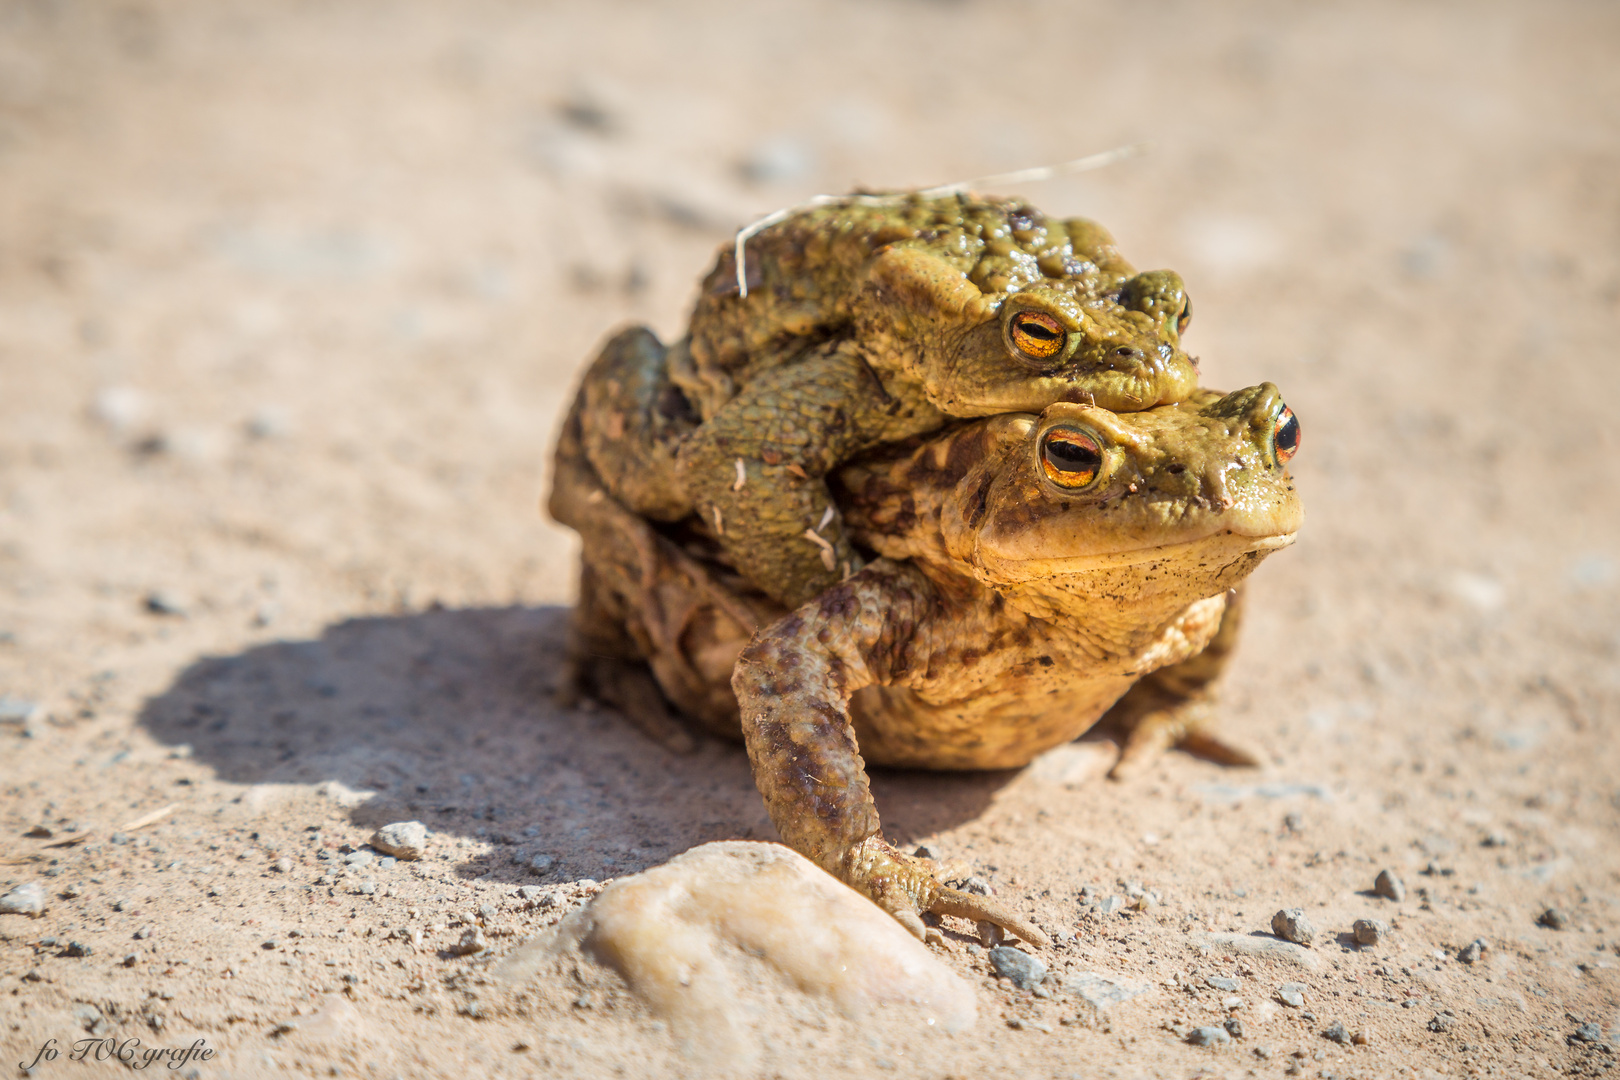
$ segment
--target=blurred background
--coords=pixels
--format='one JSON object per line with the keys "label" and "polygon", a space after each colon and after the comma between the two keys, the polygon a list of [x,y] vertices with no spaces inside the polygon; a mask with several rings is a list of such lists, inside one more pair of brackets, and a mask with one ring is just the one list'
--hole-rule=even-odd
{"label": "blurred background", "polygon": [[699,277],[737,226],[818,192],[940,184],[1146,141],[1151,152],[1101,171],[1017,188],[1046,212],[1101,219],[1139,268],[1178,268],[1197,303],[1189,344],[1215,387],[1277,381],[1305,424],[1297,470],[1311,516],[1302,544],[1262,572],[1251,678],[1327,679],[1336,688],[1314,714],[1327,732],[1368,686],[1516,731],[1492,686],[1563,685],[1534,724],[1555,724],[1569,700],[1592,716],[1616,695],[1615,328],[1620,271],[1620,10],[1608,3],[990,3],[917,0],[666,4],[37,2],[0,6],[0,664],[22,691],[47,695],[119,655],[160,686],[172,661],[318,629],[341,616],[447,606],[564,603],[572,593],[572,537],[538,513],[552,434],[579,371],[606,335],[629,321],[679,336]]}

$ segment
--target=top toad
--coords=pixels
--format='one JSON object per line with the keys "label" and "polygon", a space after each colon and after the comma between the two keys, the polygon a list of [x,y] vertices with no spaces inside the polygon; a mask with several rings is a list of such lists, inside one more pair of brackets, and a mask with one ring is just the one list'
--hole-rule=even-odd
{"label": "top toad", "polygon": [[[941,198],[852,196],[850,202],[794,215],[747,240],[744,297],[729,246],[706,279],[686,337],[666,351],[644,328],[626,331],[610,342],[586,379],[585,451],[615,497],[636,513],[670,522],[695,511],[712,527],[737,569],[763,592],[788,605],[800,604],[860,566],[822,477],[865,448],[937,429],[950,418],[1039,411],[1064,400],[1127,413],[1185,399],[1196,387],[1197,367],[1180,345],[1191,312],[1180,277],[1171,271],[1134,272],[1103,228],[1082,218],[1056,221],[1017,201],[953,195]],[[645,400],[658,387],[667,401]],[[689,406],[699,415],[674,415]]]}

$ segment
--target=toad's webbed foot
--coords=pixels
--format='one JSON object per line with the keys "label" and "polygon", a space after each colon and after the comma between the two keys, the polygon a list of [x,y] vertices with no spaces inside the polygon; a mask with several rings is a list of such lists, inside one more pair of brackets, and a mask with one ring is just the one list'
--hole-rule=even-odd
{"label": "toad's webbed foot", "polygon": [[1043,947],[1049,940],[1044,933],[991,898],[951,888],[939,882],[930,862],[902,853],[876,836],[860,844],[843,866],[845,882],[869,897],[923,942],[944,944],[942,934],[925,924],[920,916],[923,911],[967,919],[979,923],[991,923],[1031,944]]}
{"label": "toad's webbed foot", "polygon": [[1251,767],[1263,764],[1264,758],[1257,750],[1238,740],[1217,734],[1213,729],[1215,718],[1208,701],[1179,702],[1171,707],[1149,709],[1138,714],[1129,725],[1121,753],[1108,776],[1119,781],[1140,775],[1158,761],[1168,749],[1176,748],[1220,764]]}

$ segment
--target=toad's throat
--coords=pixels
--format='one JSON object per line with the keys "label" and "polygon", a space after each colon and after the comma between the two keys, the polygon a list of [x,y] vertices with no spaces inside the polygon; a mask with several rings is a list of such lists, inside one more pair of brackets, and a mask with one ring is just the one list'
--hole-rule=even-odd
{"label": "toad's throat", "polygon": [[1233,556],[1250,553],[1267,554],[1291,545],[1297,536],[1297,530],[1266,536],[1247,536],[1229,532],[1178,543],[1147,546],[1121,551],[1063,556],[1008,557],[981,550],[975,561],[985,568],[1015,580],[1074,575],[1117,569],[1156,562],[1195,563],[1223,561]]}

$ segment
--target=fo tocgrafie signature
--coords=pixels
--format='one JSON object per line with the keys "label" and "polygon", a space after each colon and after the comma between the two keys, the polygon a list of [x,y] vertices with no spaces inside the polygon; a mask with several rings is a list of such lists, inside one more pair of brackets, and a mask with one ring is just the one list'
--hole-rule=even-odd
{"label": "fo tocgrafie signature", "polygon": [[218,1052],[208,1046],[205,1039],[198,1038],[191,1045],[183,1047],[142,1047],[139,1038],[84,1038],[64,1046],[52,1037],[41,1046],[32,1062],[18,1062],[18,1069],[28,1072],[64,1056],[71,1061],[118,1061],[135,1070],[141,1070],[157,1064],[172,1070],[192,1061],[210,1061]]}

